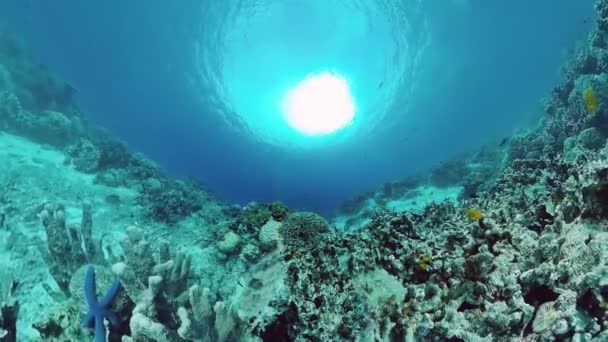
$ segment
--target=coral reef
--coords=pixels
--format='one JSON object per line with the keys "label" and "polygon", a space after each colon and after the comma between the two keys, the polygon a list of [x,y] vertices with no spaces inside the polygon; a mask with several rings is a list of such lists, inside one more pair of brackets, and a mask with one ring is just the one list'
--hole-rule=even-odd
{"label": "coral reef", "polygon": [[[0,166],[0,253],[3,269],[0,298],[0,337],[6,340],[111,341],[608,341],[608,119],[608,0],[598,0],[596,26],[587,43],[564,69],[563,78],[547,100],[542,121],[535,127],[473,153],[444,163],[426,175],[392,181],[347,201],[340,215],[329,222],[317,214],[291,209],[279,202],[241,206],[225,204],[197,183],[174,179],[153,163],[103,132],[90,127],[71,99],[72,88],[27,59],[19,44],[0,34],[0,158],[8,161]],[[80,323],[94,323],[94,333]],[[105,331],[106,318],[113,327]]]}
{"label": "coral reef", "polygon": [[17,281],[13,280],[6,283],[0,283],[0,340],[8,342],[17,341],[17,323],[19,312],[19,304],[14,295],[19,285]]}
{"label": "coral reef", "polygon": [[295,250],[299,249],[312,250],[317,247],[319,242],[328,235],[330,234],[330,227],[324,219],[318,215],[313,213],[303,213],[299,212],[291,215],[286,219],[282,226],[281,232],[285,245],[290,248]]}
{"label": "coral reef", "polygon": [[214,300],[215,296],[208,288],[202,288],[197,284],[193,284],[189,287],[189,279],[191,256],[178,251],[172,258],[167,241],[161,242],[158,252],[158,258],[154,258],[149,242],[143,238],[141,229],[131,227],[126,230],[126,238],[121,242],[126,255],[124,261],[114,264],[113,269],[123,284],[131,300],[136,303],[130,321],[131,337],[126,340],[143,341],[202,340],[229,341],[235,334],[239,334],[238,321],[232,312],[232,309],[223,302]]}
{"label": "coral reef", "polygon": [[71,277],[76,270],[86,262],[94,263],[102,260],[99,242],[95,242],[92,237],[92,208],[90,203],[86,202],[83,206],[82,213],[82,222],[80,227],[73,225],[67,226],[64,208],[62,205],[58,205],[54,208],[47,204],[40,215],[41,221],[46,233],[48,250],[48,261],[51,272],[57,283],[62,290],[67,293],[69,292],[69,285]]}

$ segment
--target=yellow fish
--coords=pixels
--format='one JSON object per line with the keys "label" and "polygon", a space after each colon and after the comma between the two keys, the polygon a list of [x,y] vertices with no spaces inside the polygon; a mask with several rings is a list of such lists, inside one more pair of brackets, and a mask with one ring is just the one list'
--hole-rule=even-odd
{"label": "yellow fish", "polygon": [[466,213],[469,218],[473,221],[479,221],[483,219],[483,214],[480,210],[469,208]]}
{"label": "yellow fish", "polygon": [[597,99],[593,90],[591,87],[587,87],[583,92],[583,98],[585,105],[586,108],[589,112],[594,113],[596,112],[599,106]]}
{"label": "yellow fish", "polygon": [[429,265],[433,262],[433,257],[431,256],[421,256],[418,261],[418,268],[423,271],[425,271],[427,270]]}

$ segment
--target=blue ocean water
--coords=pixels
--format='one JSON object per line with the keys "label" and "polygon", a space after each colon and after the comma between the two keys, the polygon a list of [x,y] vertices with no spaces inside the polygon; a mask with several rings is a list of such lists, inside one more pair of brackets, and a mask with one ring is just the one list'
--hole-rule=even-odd
{"label": "blue ocean water", "polygon": [[[486,1],[482,0],[254,1],[124,1],[112,0],[94,3],[74,0],[40,1],[5,0],[0,3],[1,18],[24,40],[37,57],[77,89],[80,106],[98,123],[172,172],[201,180],[225,199],[240,202],[281,200],[293,207],[330,213],[345,199],[368,188],[424,170],[459,153],[492,143],[539,119],[539,100],[558,82],[560,65],[570,56],[570,51],[591,27],[593,0]],[[320,138],[302,137],[286,128],[276,106],[281,93],[308,73],[335,69],[349,79],[358,110],[354,123],[334,136]]]}

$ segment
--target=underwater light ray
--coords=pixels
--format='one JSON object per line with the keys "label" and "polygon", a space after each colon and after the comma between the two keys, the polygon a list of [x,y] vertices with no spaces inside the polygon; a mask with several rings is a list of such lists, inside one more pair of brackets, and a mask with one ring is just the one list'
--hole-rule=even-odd
{"label": "underwater light ray", "polygon": [[[422,1],[372,0],[318,0],[286,2],[275,0],[229,0],[218,5],[206,4],[201,15],[208,18],[208,13],[218,13],[216,18],[201,25],[200,38],[196,45],[197,74],[193,80],[194,90],[199,92],[202,101],[213,104],[214,110],[232,128],[243,134],[251,135],[255,140],[284,148],[313,148],[347,142],[352,143],[381,133],[383,129],[387,129],[396,118],[388,115],[392,108],[398,107],[401,114],[407,114],[410,95],[418,83],[418,67],[429,41],[427,26],[417,24],[425,22]],[[294,100],[308,97],[292,90],[302,81],[302,75],[319,75],[327,70],[340,70],[342,75],[348,75],[348,95],[337,95],[344,100],[334,102],[319,95],[316,101]]]}

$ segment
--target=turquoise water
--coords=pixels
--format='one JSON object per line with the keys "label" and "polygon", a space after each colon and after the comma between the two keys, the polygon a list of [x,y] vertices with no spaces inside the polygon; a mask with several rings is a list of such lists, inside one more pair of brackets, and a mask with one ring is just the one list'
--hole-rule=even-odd
{"label": "turquoise water", "polygon": [[[184,1],[171,5],[159,1],[107,2],[95,5],[72,1],[49,3],[5,1],[5,17],[35,52],[77,90],[79,103],[101,125],[174,172],[199,179],[226,198],[237,202],[282,200],[289,204],[330,214],[346,198],[390,180],[412,174],[485,143],[496,142],[539,117],[539,99],[551,89],[569,52],[589,29],[593,7],[591,1],[485,3],[480,1],[304,1],[234,1],[230,2]],[[308,75],[333,70],[347,78],[358,112],[348,127],[335,133],[312,139],[287,126],[279,107],[285,92]]]}
{"label": "turquoise water", "polygon": [[495,0],[148,0],[88,2],[76,0],[6,0],[0,2],[0,341],[324,341],[608,341],[608,75],[608,0]]}

